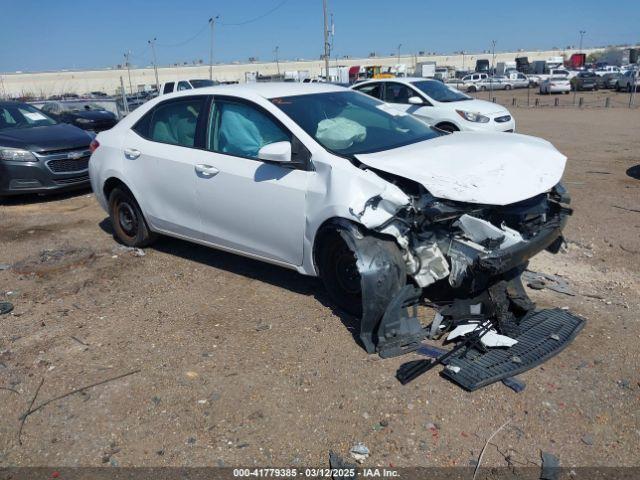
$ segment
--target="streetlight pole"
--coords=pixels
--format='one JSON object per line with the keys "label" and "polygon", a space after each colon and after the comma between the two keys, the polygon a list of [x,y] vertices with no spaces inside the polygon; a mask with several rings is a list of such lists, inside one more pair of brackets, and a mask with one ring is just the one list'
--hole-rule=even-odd
{"label": "streetlight pole", "polygon": [[160,91],[160,88],[158,74],[157,63],[155,47],[156,38],[154,37],[153,39],[148,41],[148,42],[152,49],[153,59],[154,71],[155,73],[156,89],[159,95]]}
{"label": "streetlight pole", "polygon": [[494,73],[495,63],[495,50],[496,40],[492,40],[492,62],[491,66],[490,87],[490,99],[492,98],[493,90]]}
{"label": "streetlight pole", "polygon": [[328,23],[327,0],[323,0],[324,29],[324,49],[325,71],[325,81],[329,83],[329,60],[330,52],[329,54]]}
{"label": "streetlight pole", "polygon": [[125,65],[127,69],[130,89],[130,93],[132,96],[133,92],[130,69],[130,58],[131,52],[129,49],[124,55],[125,61]]}
{"label": "streetlight pole", "polygon": [[280,76],[279,59],[279,46],[276,46],[274,51],[275,55],[275,59],[277,67],[277,71],[278,77]]}
{"label": "streetlight pole", "polygon": [[212,80],[213,66],[213,60],[214,38],[214,30],[215,20],[219,19],[219,15],[214,16],[209,19],[209,23],[211,27],[210,36],[210,47],[209,70],[209,79]]}
{"label": "streetlight pole", "polygon": [[[579,44],[579,53],[582,53],[583,38],[586,32],[585,30],[580,30],[579,33],[580,37]],[[574,106],[576,104],[577,88],[577,83],[576,81],[575,86],[572,86],[574,91],[573,94],[573,102]],[[586,59],[585,62],[586,64]]]}

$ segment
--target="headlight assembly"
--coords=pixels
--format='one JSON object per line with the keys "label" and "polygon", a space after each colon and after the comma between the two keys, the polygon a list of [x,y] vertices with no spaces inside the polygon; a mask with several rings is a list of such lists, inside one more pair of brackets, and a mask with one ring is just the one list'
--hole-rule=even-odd
{"label": "headlight assembly", "polygon": [[39,160],[29,151],[21,149],[2,147],[0,147],[0,160],[12,161],[35,162]]}
{"label": "headlight assembly", "polygon": [[455,111],[463,118],[468,121],[476,123],[489,123],[489,117],[474,112],[470,112],[459,110]]}

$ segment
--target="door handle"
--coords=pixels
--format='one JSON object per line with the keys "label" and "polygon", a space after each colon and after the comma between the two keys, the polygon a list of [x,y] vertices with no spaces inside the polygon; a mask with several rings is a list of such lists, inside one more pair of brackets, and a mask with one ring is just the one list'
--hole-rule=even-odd
{"label": "door handle", "polygon": [[134,160],[138,158],[141,154],[139,150],[131,148],[125,148],[124,150],[124,154],[127,159]]}
{"label": "door handle", "polygon": [[202,164],[197,164],[195,167],[196,172],[201,174],[205,176],[212,177],[219,173],[218,169],[210,165]]}

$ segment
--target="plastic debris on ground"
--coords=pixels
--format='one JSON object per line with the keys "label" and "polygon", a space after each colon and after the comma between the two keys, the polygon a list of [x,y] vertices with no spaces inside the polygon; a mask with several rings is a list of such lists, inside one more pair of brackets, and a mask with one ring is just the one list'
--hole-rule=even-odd
{"label": "plastic debris on ground", "polygon": [[516,377],[510,377],[502,379],[502,383],[506,386],[514,391],[514,392],[519,393],[525,390],[526,386],[525,382]]}
{"label": "plastic debris on ground", "polygon": [[10,266],[12,265],[6,264],[1,264],[0,262],[0,271],[7,270],[12,267]]}
{"label": "plastic debris on ground", "polygon": [[2,301],[4,302],[0,302],[0,315],[2,315],[10,313],[14,308],[13,304],[10,302]]}
{"label": "plastic debris on ground", "polygon": [[554,455],[545,451],[541,452],[542,462],[542,466],[540,476],[539,478],[542,480],[557,480],[559,476],[560,471],[559,466],[559,459]]}
{"label": "plastic debris on ground", "polygon": [[358,443],[350,449],[350,453],[353,458],[359,463],[361,463],[369,457],[370,453],[369,449],[362,443]]}
{"label": "plastic debris on ground", "polygon": [[341,476],[337,475],[332,476],[333,480],[354,480],[357,474],[355,471],[356,465],[345,461],[345,460],[333,451],[329,451],[329,463],[332,470],[340,471],[343,473],[347,473],[346,471],[353,469],[354,471],[354,476],[345,475]]}
{"label": "plastic debris on ground", "polygon": [[[510,347],[516,344],[517,340],[504,335],[498,334],[495,329],[491,329],[480,339],[482,344],[487,347]],[[449,341],[459,337],[464,336],[483,327],[483,324],[477,323],[471,323],[460,325],[453,329],[449,334],[447,338]]]}
{"label": "plastic debris on ground", "polygon": [[525,270],[522,274],[522,280],[531,288],[537,290],[548,289],[553,291],[559,293],[571,296],[575,296],[575,293],[571,289],[567,280],[560,276]]}

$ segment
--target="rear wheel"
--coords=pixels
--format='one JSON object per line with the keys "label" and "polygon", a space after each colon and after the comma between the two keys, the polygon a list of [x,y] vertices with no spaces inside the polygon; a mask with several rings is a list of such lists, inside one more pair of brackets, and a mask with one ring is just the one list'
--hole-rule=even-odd
{"label": "rear wheel", "polygon": [[109,212],[112,225],[117,239],[125,245],[133,247],[144,247],[149,245],[155,241],[157,237],[156,233],[151,232],[145,220],[141,210],[137,202],[131,192],[124,188],[117,187],[112,190],[109,196]]}
{"label": "rear wheel", "polygon": [[505,86],[505,90],[511,90],[512,88],[512,86],[508,84]]}

